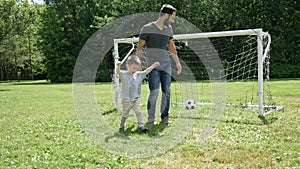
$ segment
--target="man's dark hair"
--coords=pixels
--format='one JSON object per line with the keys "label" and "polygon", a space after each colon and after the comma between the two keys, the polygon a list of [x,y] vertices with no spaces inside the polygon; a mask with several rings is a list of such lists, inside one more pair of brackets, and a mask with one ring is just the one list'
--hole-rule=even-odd
{"label": "man's dark hair", "polygon": [[162,15],[167,14],[172,15],[174,11],[175,13],[177,11],[177,9],[173,7],[173,6],[168,4],[164,4],[161,9],[160,12],[160,16],[164,16]]}

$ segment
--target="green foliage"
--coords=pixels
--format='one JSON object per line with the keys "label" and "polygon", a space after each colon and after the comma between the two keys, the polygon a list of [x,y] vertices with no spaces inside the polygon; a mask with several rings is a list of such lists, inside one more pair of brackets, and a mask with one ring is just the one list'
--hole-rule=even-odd
{"label": "green foliage", "polygon": [[29,24],[33,22],[34,16],[34,11],[32,11],[29,7],[28,1],[24,2],[26,3],[20,4],[18,5],[16,0],[2,0],[0,4],[0,9],[1,13],[0,14],[0,42],[1,42],[6,39],[8,39],[16,35],[22,35],[26,29]]}
{"label": "green foliage", "polygon": [[[268,1],[260,0],[252,1],[240,0],[242,1],[229,0],[225,1],[219,0],[214,1],[208,0],[167,0],[163,2],[156,0],[152,1],[126,0],[105,0],[101,1],[95,0],[91,0],[81,1],[45,0],[45,5],[29,5],[29,0],[15,1],[17,0],[3,0],[0,4],[1,13],[0,16],[0,53],[0,65],[1,79],[13,79],[17,73],[17,67],[20,67],[22,77],[27,78],[39,74],[48,74],[48,78],[53,82],[64,82],[71,81],[74,65],[80,51],[88,38],[96,31],[115,19],[124,16],[136,13],[149,12],[158,12],[163,3],[170,3],[178,9],[177,15],[186,19],[204,32],[257,28],[263,28],[264,31],[268,31],[272,36],[271,63],[273,77],[300,77],[296,71],[300,61],[299,52],[300,26],[300,2],[295,0],[279,1],[272,0]],[[106,70],[101,69],[96,79],[102,81],[110,81],[110,75],[112,66],[105,66]],[[106,57],[101,64],[110,65],[110,60]],[[8,50],[18,50],[22,48],[23,52],[18,51],[14,57],[14,52]],[[276,70],[287,70],[284,72],[280,72]],[[18,44],[11,44],[19,40]],[[17,57],[17,62],[12,59]],[[282,66],[287,68],[277,68]]]}
{"label": "green foliage", "polygon": [[0,18],[1,16],[0,25],[1,23],[0,30],[0,80],[19,79],[33,79],[37,75],[44,73],[43,70],[42,57],[36,45],[37,43],[37,32],[39,21],[37,15],[37,6],[29,5],[28,1],[22,1],[4,0],[6,1],[1,1],[0,6],[1,11]]}
{"label": "green foliage", "polygon": [[285,77],[295,78],[300,77],[300,69],[299,65],[287,64],[275,63],[277,64],[272,64],[270,67],[270,77],[273,78],[287,78]]}
{"label": "green foliage", "polygon": [[84,4],[80,1],[70,2],[72,1],[54,1],[52,5],[47,5],[45,11],[41,14],[43,26],[41,28],[39,32],[41,36],[40,46],[42,51],[46,58],[45,65],[47,69],[48,77],[52,82],[70,82],[72,79],[73,68],[75,64],[76,59],[79,53],[85,42],[88,38],[95,30],[91,29],[90,27],[93,22],[93,16],[91,13],[91,8],[95,8],[93,3],[90,1],[84,1]]}

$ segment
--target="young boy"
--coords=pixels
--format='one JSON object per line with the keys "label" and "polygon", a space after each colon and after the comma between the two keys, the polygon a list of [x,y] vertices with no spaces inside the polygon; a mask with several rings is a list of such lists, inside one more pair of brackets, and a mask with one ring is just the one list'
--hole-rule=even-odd
{"label": "young boy", "polygon": [[146,75],[152,71],[155,68],[160,65],[159,62],[156,62],[149,67],[145,70],[140,72],[141,68],[141,64],[140,60],[137,56],[133,55],[128,58],[126,65],[127,70],[120,70],[121,68],[121,62],[118,62],[117,67],[117,75],[118,73],[122,83],[122,90],[121,94],[122,100],[122,116],[119,131],[123,132],[125,128],[125,122],[128,117],[129,113],[130,110],[133,109],[137,117],[138,123],[138,131],[141,132],[145,133],[149,130],[144,126],[143,119],[142,110],[141,110],[139,98],[140,98],[141,88],[142,82]]}

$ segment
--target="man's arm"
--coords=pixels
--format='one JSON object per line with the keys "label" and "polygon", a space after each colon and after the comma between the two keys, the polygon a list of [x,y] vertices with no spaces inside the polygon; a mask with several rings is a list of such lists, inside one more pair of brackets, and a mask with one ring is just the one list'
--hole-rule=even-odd
{"label": "man's arm", "polygon": [[142,52],[142,50],[145,44],[145,40],[139,39],[139,41],[137,47],[137,51],[136,55],[140,58],[141,58]]}
{"label": "man's arm", "polygon": [[177,53],[175,45],[173,39],[170,39],[168,43],[168,48],[172,56],[172,57],[176,64],[177,70],[178,68],[177,74],[180,74],[182,71],[182,67],[178,56]]}
{"label": "man's arm", "polygon": [[160,65],[160,63],[159,62],[155,62],[155,63],[151,65],[151,66],[146,69],[146,74],[149,74],[152,70]]}

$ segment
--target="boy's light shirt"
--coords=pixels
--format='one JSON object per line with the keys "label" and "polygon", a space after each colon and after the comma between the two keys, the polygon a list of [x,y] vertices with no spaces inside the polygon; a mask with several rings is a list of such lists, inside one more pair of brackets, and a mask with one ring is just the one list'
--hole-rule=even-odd
{"label": "boy's light shirt", "polygon": [[120,72],[120,77],[122,86],[121,97],[126,100],[135,100],[139,98],[140,98],[141,88],[142,82],[143,80],[146,76],[146,71],[139,71],[132,75],[128,71],[122,70]]}

